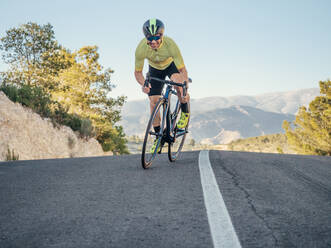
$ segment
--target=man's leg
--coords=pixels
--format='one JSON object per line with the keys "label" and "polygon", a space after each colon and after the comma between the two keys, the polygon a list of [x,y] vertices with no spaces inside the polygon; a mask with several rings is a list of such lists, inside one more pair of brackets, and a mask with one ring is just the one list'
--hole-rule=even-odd
{"label": "man's leg", "polygon": [[[161,96],[162,95],[151,95],[150,97],[149,95],[150,103],[150,109],[151,115],[158,101]],[[155,132],[159,132],[160,130],[160,111],[159,111],[156,116],[153,123],[153,127],[155,131]]]}
{"label": "man's leg", "polygon": [[[149,95],[150,103],[150,110],[151,114],[152,114],[155,107],[159,100],[160,99],[163,86],[163,84],[161,84],[152,80],[151,83],[151,87]],[[161,120],[160,110],[156,115],[153,124],[153,126],[155,133],[159,133],[161,130],[160,124]],[[162,78],[162,71],[157,70],[150,67],[150,73],[151,77],[155,77],[163,79],[164,79],[164,77]],[[151,153],[154,153],[158,143],[158,139],[155,139],[153,145],[150,150]],[[161,151],[161,146],[159,146],[157,152]]]}
{"label": "man's leg", "polygon": [[[149,95],[150,103],[150,110],[151,114],[152,114],[155,107],[158,101],[161,96],[162,95],[151,95],[150,97]],[[159,133],[161,128],[160,125],[160,112],[159,110],[155,117],[153,124],[152,123],[153,127],[155,133]],[[154,153],[158,142],[157,143],[157,138],[156,140],[155,138],[154,143],[150,150],[151,153]],[[162,147],[160,145],[157,151],[158,153]]]}
{"label": "man's leg", "polygon": [[[179,129],[183,129],[187,126],[189,118],[190,113],[189,112],[189,108],[188,106],[190,98],[188,92],[186,96],[183,96],[183,89],[182,87],[178,87],[176,86],[177,93],[179,100],[181,103],[181,109],[182,111],[180,119],[177,124],[177,126]],[[173,74],[172,74],[170,79],[175,82],[178,83],[183,83],[185,80],[184,76],[180,73],[175,73]]]}
{"label": "man's leg", "polygon": [[[149,95],[150,103],[150,111],[152,115],[153,110],[161,96],[162,91],[163,87],[163,84],[158,82],[158,81],[151,80],[151,87]],[[149,67],[149,72],[151,77],[153,77],[161,79],[165,79],[165,75],[164,71],[156,69],[150,66]],[[160,110],[157,114],[155,120],[154,118],[153,126],[156,133],[160,132]]]}
{"label": "man's leg", "polygon": [[[182,105],[189,102],[190,97],[188,93],[186,97],[183,97],[183,88],[181,87],[175,86],[176,91],[180,93],[181,94],[178,94],[179,99],[182,104]],[[170,76],[171,81],[178,83],[183,83],[185,80],[184,76],[180,73],[175,73]],[[183,112],[187,112],[189,111],[185,111]]]}

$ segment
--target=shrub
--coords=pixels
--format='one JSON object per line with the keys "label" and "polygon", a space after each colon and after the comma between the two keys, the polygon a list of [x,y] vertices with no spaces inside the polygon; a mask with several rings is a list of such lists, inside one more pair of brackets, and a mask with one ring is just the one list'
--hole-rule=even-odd
{"label": "shrub", "polygon": [[68,139],[68,145],[69,149],[73,149],[75,145],[75,141],[73,137],[69,136]]}
{"label": "shrub", "polygon": [[277,147],[277,151],[279,154],[283,154],[284,153],[282,148],[281,147]]}
{"label": "shrub", "polygon": [[5,85],[0,86],[0,90],[4,92],[11,101],[20,103],[24,106],[31,108],[34,112],[38,113],[41,117],[50,118],[54,125],[57,126],[57,124],[69,126],[73,131],[78,131],[82,137],[88,138],[93,136],[93,129],[91,121],[88,119],[84,119],[79,116],[75,114],[69,114],[67,109],[64,108],[61,104],[57,102],[52,100],[49,94],[44,91],[41,87],[25,85],[18,86],[3,84]]}
{"label": "shrub", "polygon": [[19,101],[17,100],[18,96],[18,88],[14,86],[10,85],[1,85],[0,90],[4,92],[11,101],[15,102]]}
{"label": "shrub", "polygon": [[20,103],[24,106],[26,106],[32,109],[37,113],[44,117],[49,117],[50,113],[49,104],[50,106],[51,101],[50,96],[41,88],[36,86],[32,86],[24,85],[17,87],[13,85],[5,85],[7,84],[0,86],[0,90],[2,90],[8,97],[11,101]]}
{"label": "shrub", "polygon": [[10,150],[8,147],[6,157],[6,159],[4,160],[8,161],[12,161],[19,160],[19,154],[15,154],[14,149]]}
{"label": "shrub", "polygon": [[82,121],[81,119],[81,124],[80,131],[79,129],[82,138],[86,138],[87,139],[94,136],[94,131],[93,133],[94,128],[93,128],[91,120],[87,119],[83,119]]}

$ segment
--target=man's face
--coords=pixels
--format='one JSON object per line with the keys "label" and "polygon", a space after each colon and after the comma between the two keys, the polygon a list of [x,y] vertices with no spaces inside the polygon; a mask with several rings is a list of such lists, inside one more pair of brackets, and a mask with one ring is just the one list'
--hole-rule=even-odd
{"label": "man's face", "polygon": [[162,39],[162,35],[161,34],[157,34],[154,36],[152,36],[148,38],[147,39],[149,46],[153,49],[158,49],[161,43]]}

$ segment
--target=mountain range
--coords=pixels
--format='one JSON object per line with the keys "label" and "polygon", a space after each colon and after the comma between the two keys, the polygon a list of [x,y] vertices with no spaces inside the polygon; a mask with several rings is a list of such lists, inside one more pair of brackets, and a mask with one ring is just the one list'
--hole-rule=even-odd
{"label": "mountain range", "polygon": [[[300,106],[307,106],[319,93],[319,88],[312,88],[293,91],[270,93],[254,96],[209,97],[205,98],[195,99],[191,97],[191,110],[190,131],[189,138],[193,138],[197,142],[209,144],[225,144],[239,138],[245,138],[268,134],[278,133],[283,131],[281,127],[284,120],[293,121]],[[127,136],[135,135],[143,136],[149,117],[149,102],[147,98],[145,100],[129,101],[123,106],[121,123]]]}

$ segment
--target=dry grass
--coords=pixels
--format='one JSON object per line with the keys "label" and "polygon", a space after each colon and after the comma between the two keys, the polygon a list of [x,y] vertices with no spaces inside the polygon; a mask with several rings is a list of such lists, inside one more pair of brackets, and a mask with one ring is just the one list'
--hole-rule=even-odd
{"label": "dry grass", "polygon": [[272,135],[267,135],[243,139],[239,139],[231,142],[226,146],[228,146],[228,150],[237,151],[259,152],[268,153],[286,153],[291,154],[295,153],[294,151],[289,148],[285,134],[270,134]]}

